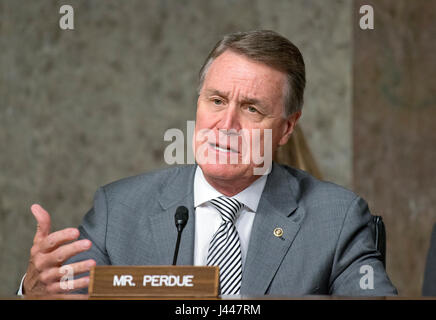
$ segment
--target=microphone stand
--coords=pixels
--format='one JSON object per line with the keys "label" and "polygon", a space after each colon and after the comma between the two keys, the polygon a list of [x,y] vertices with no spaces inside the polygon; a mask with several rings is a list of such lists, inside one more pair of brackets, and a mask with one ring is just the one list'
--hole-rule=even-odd
{"label": "microphone stand", "polygon": [[174,253],[173,261],[173,265],[176,265],[177,261],[178,254],[180,242],[182,232],[181,228],[178,228],[178,233],[177,238],[176,245]]}

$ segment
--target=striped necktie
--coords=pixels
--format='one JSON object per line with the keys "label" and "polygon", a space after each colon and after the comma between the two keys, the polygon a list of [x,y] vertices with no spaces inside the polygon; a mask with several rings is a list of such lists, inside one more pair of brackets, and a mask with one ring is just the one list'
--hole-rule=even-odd
{"label": "striped necktie", "polygon": [[221,214],[222,222],[212,239],[209,246],[207,261],[207,265],[212,266],[219,266],[220,270],[220,283],[221,295],[232,295],[239,294],[241,285],[242,273],[242,261],[240,241],[238,233],[234,223],[236,218],[237,213],[244,205],[236,200],[222,196],[209,201]]}

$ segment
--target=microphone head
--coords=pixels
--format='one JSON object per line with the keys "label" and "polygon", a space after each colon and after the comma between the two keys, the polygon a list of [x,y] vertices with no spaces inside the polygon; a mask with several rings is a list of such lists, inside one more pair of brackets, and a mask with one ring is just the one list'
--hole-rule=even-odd
{"label": "microphone head", "polygon": [[188,210],[185,206],[179,206],[176,211],[175,216],[175,224],[178,230],[181,231],[186,224],[188,220],[189,217]]}

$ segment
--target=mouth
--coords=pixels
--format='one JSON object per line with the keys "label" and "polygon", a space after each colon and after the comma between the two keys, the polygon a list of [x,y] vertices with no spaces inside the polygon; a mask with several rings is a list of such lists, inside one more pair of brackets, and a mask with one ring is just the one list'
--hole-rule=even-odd
{"label": "mouth", "polygon": [[209,143],[209,144],[211,148],[220,152],[229,153],[239,153],[238,150],[234,150],[236,149],[229,147],[231,146],[224,146],[216,144]]}

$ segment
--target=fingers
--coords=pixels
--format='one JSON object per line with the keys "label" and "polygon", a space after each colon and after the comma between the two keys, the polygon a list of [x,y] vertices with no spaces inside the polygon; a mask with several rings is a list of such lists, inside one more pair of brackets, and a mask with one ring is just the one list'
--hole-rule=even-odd
{"label": "fingers", "polygon": [[49,294],[64,293],[88,287],[89,283],[89,276],[86,276],[81,278],[64,282],[55,282],[47,286],[47,291]]}
{"label": "fingers", "polygon": [[46,253],[54,250],[66,243],[77,239],[78,238],[80,234],[78,229],[74,228],[67,228],[50,234],[42,240],[39,247],[41,251],[41,252]]}
{"label": "fingers", "polygon": [[96,265],[96,262],[92,259],[82,261],[75,263],[49,269],[40,274],[40,279],[42,283],[49,284],[62,280],[68,279],[72,279],[72,277],[82,274],[86,272],[89,272],[92,267]]}
{"label": "fingers", "polygon": [[92,246],[92,242],[86,239],[82,239],[84,240],[79,240],[72,243],[63,245],[51,252],[45,254],[41,253],[35,259],[35,265],[37,269],[41,271],[54,267],[62,265],[65,261],[74,256],[82,252],[89,250]]}
{"label": "fingers", "polygon": [[82,277],[74,280],[74,276],[82,274],[89,271],[97,263],[91,259],[89,260],[83,261],[68,265],[65,265],[59,268],[53,270],[47,274],[46,282],[47,284],[47,292],[51,294],[58,293],[65,293],[71,291],[88,287],[90,278],[89,276]]}
{"label": "fingers", "polygon": [[34,242],[40,241],[44,238],[49,235],[51,227],[51,221],[49,213],[45,210],[38,204],[33,204],[31,207],[31,211],[35,218],[37,222],[37,230],[35,234]]}

